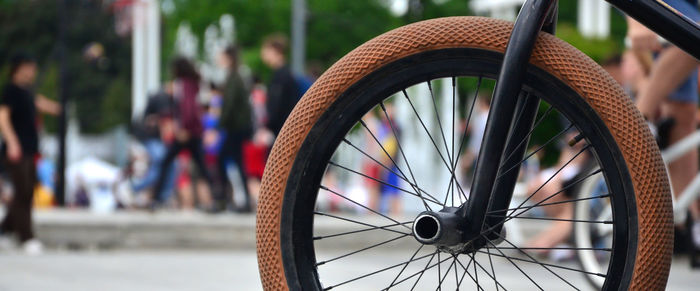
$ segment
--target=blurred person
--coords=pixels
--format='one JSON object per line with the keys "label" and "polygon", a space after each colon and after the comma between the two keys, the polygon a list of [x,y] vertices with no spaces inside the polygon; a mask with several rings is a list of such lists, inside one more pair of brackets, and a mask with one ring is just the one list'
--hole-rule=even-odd
{"label": "blurred person", "polygon": [[605,59],[600,65],[616,80],[620,84],[624,84],[625,81],[622,66],[622,55],[618,54],[615,54]]}
{"label": "blurred person", "polygon": [[[381,192],[380,210],[385,213],[396,215],[400,214],[402,211],[401,195],[397,187],[401,184],[400,177],[396,174],[400,171],[393,161],[398,161],[398,140],[401,134],[401,129],[392,117],[394,116],[394,105],[390,102],[385,103],[386,115],[380,113],[380,121],[377,135],[385,151],[380,160],[383,164],[388,166],[390,170],[381,167],[381,175],[387,184],[395,186],[382,185]],[[387,157],[386,154],[387,152],[391,158]]]}
{"label": "blurred person", "polygon": [[[398,149],[398,141],[394,134],[391,126],[393,123],[396,134],[400,134],[400,129],[394,121],[387,118],[383,114],[379,114],[375,111],[371,111],[362,118],[369,131],[365,131],[365,142],[364,147],[369,156],[375,158],[373,160],[367,157],[362,157],[362,163],[363,173],[369,177],[363,178],[368,197],[368,207],[382,213],[398,214],[402,211],[402,207],[400,193],[397,188],[401,182],[399,176],[396,174],[399,170],[393,161],[397,161]],[[386,103],[385,106],[388,116],[393,116],[393,103]]]}
{"label": "blurred person", "polygon": [[37,182],[37,176],[35,160],[39,152],[39,142],[37,126],[37,111],[56,115],[60,113],[61,109],[60,105],[40,94],[36,94],[32,90],[37,73],[37,65],[34,59],[25,55],[16,55],[11,60],[10,81],[3,90],[0,96],[0,129],[3,139],[2,150],[6,169],[9,174],[14,186],[14,194],[8,206],[7,212],[0,226],[0,234],[4,236],[12,234],[16,234],[26,253],[34,255],[42,253],[43,245],[36,238],[33,230],[31,214],[34,189]]}
{"label": "blurred person", "polygon": [[[381,165],[369,158],[363,156],[361,161],[362,173],[367,176],[362,178],[367,196],[367,206],[371,209],[377,211],[381,211],[381,197],[382,185],[380,181],[384,182],[381,176]],[[388,160],[381,147],[374,139],[373,135],[376,136],[380,126],[380,122],[373,110],[363,116],[362,120],[368,129],[364,131],[364,143],[362,147],[369,156],[374,158],[378,161],[385,165],[384,160]],[[377,137],[381,141],[381,139]]]}
{"label": "blurred person", "polygon": [[200,77],[190,60],[180,57],[173,62],[172,68],[175,79],[170,83],[170,88],[176,104],[174,118],[176,122],[175,137],[166,154],[165,158],[161,164],[160,171],[154,190],[154,195],[151,204],[151,208],[156,207],[163,202],[156,194],[161,192],[165,183],[167,170],[181,151],[185,150],[189,151],[201,177],[204,178],[207,184],[202,190],[207,192],[206,195],[211,195],[211,188],[213,181],[206,168],[203,157],[203,151],[202,136],[203,132],[202,119],[202,111],[197,101],[197,96],[199,92],[199,87]]}
{"label": "blurred person", "polygon": [[207,211],[212,208],[212,198],[208,191],[206,182],[193,171],[194,169],[193,161],[191,152],[186,150],[179,153],[177,159],[178,160],[177,189],[178,206],[180,210],[187,211],[192,211],[196,209]]}
{"label": "blurred person", "polygon": [[[173,139],[172,131],[173,127],[172,123],[173,105],[172,96],[164,92],[158,92],[150,97],[147,104],[142,121],[135,128],[135,134],[144,146],[148,155],[148,167],[144,176],[132,183],[132,190],[138,193],[154,186],[158,178],[161,165],[165,158],[167,151],[167,144],[171,143]],[[175,176],[175,167],[171,164],[167,170],[165,184],[160,193],[153,193],[154,197],[158,197],[161,202],[167,200],[169,195],[173,192]]]}
{"label": "blurred person", "polygon": [[[529,200],[532,204],[545,201],[554,205],[540,207],[546,216],[559,220],[550,223],[548,228],[539,233],[527,243],[528,247],[534,249],[545,249],[554,247],[567,242],[571,235],[573,228],[573,223],[569,220],[573,219],[574,212],[573,203],[559,203],[573,198],[580,183],[576,182],[583,178],[594,164],[587,151],[583,149],[585,142],[579,142],[573,146],[563,143],[559,145],[561,150],[557,163],[551,167],[544,169],[533,179],[529,181],[527,188],[527,196],[533,195]],[[573,140],[579,132],[571,131],[564,136],[563,141]],[[547,251],[542,250],[541,254]]]}
{"label": "blurred person", "polygon": [[627,50],[622,55],[620,66],[621,80],[619,81],[627,93],[634,99],[635,99],[641,88],[645,87],[648,81],[649,74],[653,65],[653,59],[651,54],[642,52],[641,51]]}
{"label": "blurred person", "polygon": [[490,106],[488,98],[480,94],[478,94],[476,102],[472,121],[468,120],[464,121],[469,125],[469,128],[465,128],[464,130],[469,132],[469,139],[466,150],[463,154],[463,158],[461,160],[461,166],[465,173],[468,173],[468,170],[474,168],[481,146],[488,116]]}
{"label": "blurred person", "polygon": [[263,62],[274,71],[272,78],[268,85],[266,106],[268,118],[265,128],[258,130],[255,135],[254,139],[259,143],[265,143],[270,145],[274,139],[279,133],[283,125],[299,98],[300,91],[296,80],[287,63],[286,53],[288,45],[287,37],[278,34],[267,37],[264,41],[261,50],[261,57]]}
{"label": "blurred person", "polygon": [[[259,196],[260,187],[268,152],[268,147],[264,144],[258,144],[252,141],[246,141],[243,146],[245,170],[248,178],[247,184],[253,204],[256,204]],[[253,123],[255,130],[263,127],[267,120],[266,103],[267,97],[265,87],[259,78],[254,75],[253,84],[250,95],[250,100],[253,111]]]}
{"label": "blurred person", "polygon": [[[695,114],[698,104],[698,61],[677,47],[673,46],[664,47],[655,33],[634,20],[628,17],[628,29],[627,36],[633,50],[640,51],[652,51],[658,55],[650,73],[649,80],[639,93],[636,100],[637,107],[645,118],[651,123],[658,121],[662,117],[668,117],[673,119],[673,124],[669,133],[669,143],[675,143],[693,132],[698,125],[695,119]],[[671,186],[675,195],[679,195],[687,187],[698,172],[698,149],[693,149],[677,160],[669,164],[668,168],[671,178]],[[663,0],[669,5],[682,14],[695,22],[700,22],[700,13],[697,0]],[[700,201],[696,201],[688,208],[694,221],[690,233],[696,249],[700,249]]]}
{"label": "blurred person", "polygon": [[[212,189],[213,197],[210,197],[210,207],[205,210],[210,211],[216,207],[216,203],[212,202],[224,191],[222,190],[226,177],[221,175],[219,171],[219,154],[222,148],[222,143],[225,136],[224,131],[220,129],[220,121],[223,99],[221,90],[213,83],[209,83],[209,100],[205,108],[202,122],[204,129],[203,138],[204,158],[207,169],[214,182]],[[201,178],[197,185],[203,185]]]}
{"label": "blurred person", "polygon": [[[251,199],[247,184],[248,178],[245,169],[245,162],[243,154],[243,144],[251,138],[253,129],[253,121],[251,104],[249,100],[250,94],[238,72],[239,64],[239,49],[234,46],[229,46],[220,54],[219,61],[220,66],[226,69],[228,73],[223,93],[220,126],[225,132],[225,137],[219,155],[219,172],[222,177],[227,177],[228,162],[233,161],[237,166],[242,184],[240,189],[243,189],[244,205],[237,205],[236,210],[242,212],[248,212],[252,211],[252,206]],[[217,202],[219,210],[223,210],[229,197],[228,193],[234,189],[229,180],[224,178],[226,191],[223,197],[218,197]]]}

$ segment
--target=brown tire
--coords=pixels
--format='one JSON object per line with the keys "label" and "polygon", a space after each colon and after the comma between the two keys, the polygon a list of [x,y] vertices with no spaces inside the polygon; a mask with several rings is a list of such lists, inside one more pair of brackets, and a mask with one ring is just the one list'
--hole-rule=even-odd
{"label": "brown tire", "polygon": [[[257,217],[257,251],[260,274],[265,290],[286,290],[299,288],[290,288],[284,265],[281,231],[283,200],[297,155],[311,129],[334,102],[352,86],[373,72],[400,59],[424,52],[449,48],[470,48],[503,53],[512,27],[511,23],[492,19],[477,17],[452,17],[425,21],[405,26],[376,37],[351,52],[336,63],[319,78],[296,106],[284,126],[270,154],[263,178]],[[637,243],[637,248],[626,251],[632,256],[630,290],[661,290],[665,288],[670,267],[673,237],[671,197],[666,174],[658,149],[643,119],[623,90],[600,66],[575,48],[551,35],[542,33],[537,42],[530,62],[567,85],[583,98],[605,124],[619,149],[633,187],[637,222],[630,234]]]}

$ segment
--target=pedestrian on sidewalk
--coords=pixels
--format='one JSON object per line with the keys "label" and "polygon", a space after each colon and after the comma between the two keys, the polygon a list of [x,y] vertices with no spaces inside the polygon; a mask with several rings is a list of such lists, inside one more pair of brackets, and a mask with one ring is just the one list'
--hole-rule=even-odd
{"label": "pedestrian on sidewalk", "polygon": [[[14,186],[14,194],[8,206],[5,217],[0,225],[0,232],[2,236],[16,234],[26,253],[35,255],[41,253],[43,248],[41,242],[36,239],[33,231],[31,215],[34,189],[37,181],[37,175],[35,161],[39,152],[37,122],[37,110],[46,113],[57,115],[61,110],[60,105],[40,94],[35,94],[32,90],[37,72],[37,65],[35,60],[25,55],[16,55],[11,60],[10,80],[3,90],[0,96],[0,129],[3,138],[2,151],[3,161]],[[7,236],[2,239],[7,240]]]}
{"label": "pedestrian on sidewalk", "polygon": [[266,143],[271,145],[275,137],[279,134],[284,123],[299,99],[300,95],[300,91],[297,82],[288,65],[286,55],[288,43],[287,39],[284,35],[277,34],[267,37],[264,41],[261,50],[261,58],[265,65],[274,71],[271,79],[268,85],[266,109],[267,109],[267,123],[265,128],[258,129],[253,139],[258,143]]}
{"label": "pedestrian on sidewalk", "polygon": [[251,198],[247,185],[248,178],[246,174],[243,152],[243,143],[251,139],[253,128],[252,108],[249,99],[250,93],[238,71],[239,67],[239,49],[235,46],[230,46],[222,51],[219,60],[220,66],[227,70],[227,77],[224,86],[220,125],[225,132],[224,141],[219,153],[219,171],[224,183],[223,192],[218,199],[219,210],[223,210],[234,188],[226,177],[229,162],[233,162],[237,165],[243,193],[239,193],[244,197],[244,205],[235,205],[235,210],[239,212],[252,212],[252,206]]}
{"label": "pedestrian on sidewalk", "polygon": [[204,161],[204,156],[202,140],[203,129],[202,120],[202,109],[196,100],[199,93],[200,76],[191,61],[182,57],[178,57],[173,63],[172,69],[175,79],[171,84],[171,89],[176,105],[174,117],[177,123],[177,128],[174,140],[168,149],[166,156],[161,164],[158,178],[155,185],[151,206],[152,210],[164,203],[157,194],[161,193],[166,181],[168,170],[180,152],[188,150],[194,163],[198,170],[200,177],[204,178],[206,183],[202,190],[207,193],[202,194],[210,197],[213,180],[206,167]]}

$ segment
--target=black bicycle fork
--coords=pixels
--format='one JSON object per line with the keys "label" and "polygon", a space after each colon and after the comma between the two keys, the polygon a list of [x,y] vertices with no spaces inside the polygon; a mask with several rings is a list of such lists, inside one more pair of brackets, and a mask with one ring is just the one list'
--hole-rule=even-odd
{"label": "black bicycle fork", "polygon": [[[468,202],[460,206],[456,213],[462,220],[465,228],[463,238],[470,239],[478,238],[487,226],[494,233],[499,233],[506,215],[505,210],[509,206],[520,169],[520,161],[524,156],[528,144],[529,134],[535,120],[540,100],[536,96],[520,94],[531,55],[538,35],[540,31],[554,32],[557,16],[557,0],[528,0],[521,8],[508,43],[494,93],[482,144],[476,166],[475,175]],[[504,156],[509,157],[505,161]]]}

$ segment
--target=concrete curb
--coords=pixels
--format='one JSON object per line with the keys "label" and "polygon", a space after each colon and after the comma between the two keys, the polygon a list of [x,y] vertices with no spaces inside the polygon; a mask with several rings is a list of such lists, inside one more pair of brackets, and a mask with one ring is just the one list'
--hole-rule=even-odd
{"label": "concrete curb", "polygon": [[[34,223],[37,236],[47,247],[61,249],[222,249],[255,250],[255,218],[253,214],[246,215],[229,213],[212,215],[199,212],[161,211],[154,213],[143,211],[122,211],[111,213],[99,214],[84,210],[62,209],[38,210],[34,212]],[[397,232],[388,236],[386,231],[378,230],[362,231],[360,235],[338,236],[315,241],[316,247],[320,249],[340,250],[357,249],[406,234],[411,233],[410,224],[405,227],[401,226],[390,227]],[[316,216],[314,228],[315,235],[326,235],[368,229],[367,226],[330,217]],[[338,214],[344,217],[357,220],[374,225],[390,225],[396,222],[374,215],[362,218],[348,214]],[[409,235],[387,244],[394,248],[415,248],[419,243]],[[537,232],[537,226],[529,223],[521,225],[521,232],[529,236]],[[411,215],[396,219],[400,222],[412,221]]]}

